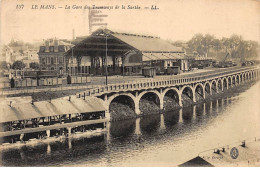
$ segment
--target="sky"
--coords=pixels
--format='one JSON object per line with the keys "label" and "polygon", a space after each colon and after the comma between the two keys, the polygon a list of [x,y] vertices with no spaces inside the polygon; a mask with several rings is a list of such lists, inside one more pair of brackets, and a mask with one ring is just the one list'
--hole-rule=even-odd
{"label": "sky", "polygon": [[[193,35],[197,33],[207,34],[207,33],[215,35],[217,38],[228,37],[233,34],[241,35],[245,40],[252,40],[260,42],[260,1],[256,0],[159,0],[151,0],[153,1],[144,0],[72,0],[1,0],[0,13],[0,39],[1,43],[8,43],[12,38],[29,42],[36,40],[41,41],[45,39],[54,37],[64,39],[72,39],[72,31],[74,28],[76,36],[84,36],[89,35],[88,20],[88,9],[65,9],[66,5],[71,7],[74,5],[85,7],[85,5],[90,6],[94,5],[99,6],[113,6],[114,9],[109,9],[103,10],[103,13],[109,15],[106,19],[109,29],[119,32],[123,32],[158,36],[163,39],[175,41],[178,40],[186,41],[192,38]],[[39,5],[55,5],[55,9],[32,9],[32,5]],[[122,5],[127,7],[128,5],[141,7],[141,9],[121,9]],[[159,9],[155,10],[150,9],[152,5],[156,5]],[[17,5],[24,5],[22,9],[17,9]],[[115,9],[116,4],[121,8]],[[149,9],[143,9],[147,6]]]}

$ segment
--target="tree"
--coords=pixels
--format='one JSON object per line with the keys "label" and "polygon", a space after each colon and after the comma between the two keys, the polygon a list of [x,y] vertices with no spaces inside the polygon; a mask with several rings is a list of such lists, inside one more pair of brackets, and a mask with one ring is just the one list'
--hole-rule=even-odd
{"label": "tree", "polygon": [[203,37],[202,44],[204,48],[204,53],[208,53],[213,44],[214,36],[209,34],[207,34]]}
{"label": "tree", "polygon": [[203,47],[202,44],[203,38],[204,38],[202,34],[196,34],[196,36],[195,34],[189,42],[188,40],[188,46],[191,53],[193,53],[195,51],[199,53],[199,55],[204,55],[204,51],[205,52]]}
{"label": "tree", "polygon": [[9,65],[6,61],[2,61],[0,64],[0,69],[7,70],[8,69],[8,65]]}
{"label": "tree", "polygon": [[222,48],[222,44],[220,40],[218,39],[213,39],[212,43],[213,49],[217,52]]}
{"label": "tree", "polygon": [[39,63],[35,62],[33,62],[29,64],[29,67],[36,70],[39,69]]}
{"label": "tree", "polygon": [[12,64],[12,69],[21,70],[24,68],[25,68],[25,63],[24,65],[23,61],[18,60],[16,61]]}

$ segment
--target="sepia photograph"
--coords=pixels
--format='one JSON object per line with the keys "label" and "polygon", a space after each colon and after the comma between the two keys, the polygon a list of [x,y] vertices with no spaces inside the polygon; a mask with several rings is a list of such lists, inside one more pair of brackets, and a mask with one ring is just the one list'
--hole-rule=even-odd
{"label": "sepia photograph", "polygon": [[86,0],[0,0],[0,167],[7,167],[260,167],[260,5],[260,0]]}

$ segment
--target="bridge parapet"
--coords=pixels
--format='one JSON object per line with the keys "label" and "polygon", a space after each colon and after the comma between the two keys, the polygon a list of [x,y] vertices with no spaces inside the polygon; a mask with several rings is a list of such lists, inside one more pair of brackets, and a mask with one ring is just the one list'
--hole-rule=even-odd
{"label": "bridge parapet", "polygon": [[88,90],[82,90],[79,94],[85,92],[85,95],[90,96],[99,96],[103,94],[111,93],[112,92],[127,91],[157,88],[165,87],[169,86],[169,87],[182,85],[206,81],[214,79],[221,78],[234,75],[240,73],[248,72],[248,74],[243,76],[251,78],[252,80],[253,76],[256,76],[260,73],[254,74],[249,74],[250,70],[251,71],[259,70],[259,67],[253,66],[255,67],[240,67],[229,69],[220,69],[217,74],[216,71],[212,71],[201,73],[194,73],[185,75],[171,76],[160,77],[152,78],[143,78],[138,80],[132,81],[126,81],[122,83],[111,84],[107,85],[81,85],[77,86],[59,87],[45,87],[44,89],[40,89],[36,87],[28,89],[29,88],[21,89],[1,89],[0,95],[6,96],[4,95],[22,94],[31,93],[35,93],[43,91],[60,91],[67,90],[84,89],[88,88]]}
{"label": "bridge parapet", "polygon": [[240,68],[233,70],[219,71],[221,72],[215,73],[217,72],[202,73],[196,74],[194,77],[194,74],[190,75],[185,75],[183,76],[181,75],[173,77],[172,76],[155,79],[128,81],[123,83],[119,83],[106,85],[100,85],[88,90],[84,91],[86,96],[100,96],[104,94],[108,94],[114,92],[122,92],[140,90],[145,90],[149,89],[162,88],[175,86],[186,85],[196,83],[204,82],[212,80],[216,80],[220,78],[227,77],[248,72],[258,70],[259,72],[259,67],[253,67],[247,68],[249,67],[245,68]]}

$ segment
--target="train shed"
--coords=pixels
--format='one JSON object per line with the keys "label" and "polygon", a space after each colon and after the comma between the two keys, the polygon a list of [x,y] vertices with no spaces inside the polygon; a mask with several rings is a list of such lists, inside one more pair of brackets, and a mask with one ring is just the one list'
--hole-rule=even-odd
{"label": "train shed", "polygon": [[99,29],[83,40],[77,44],[71,49],[66,53],[67,69],[70,75],[81,73],[86,74],[101,75],[105,75],[105,68],[107,64],[109,75],[132,74],[140,74],[143,66],[159,66],[163,68],[174,66],[179,66],[181,70],[188,70],[188,65],[184,52],[182,48],[173,46],[170,42],[163,40],[158,37],[114,32],[110,30],[106,29]]}

